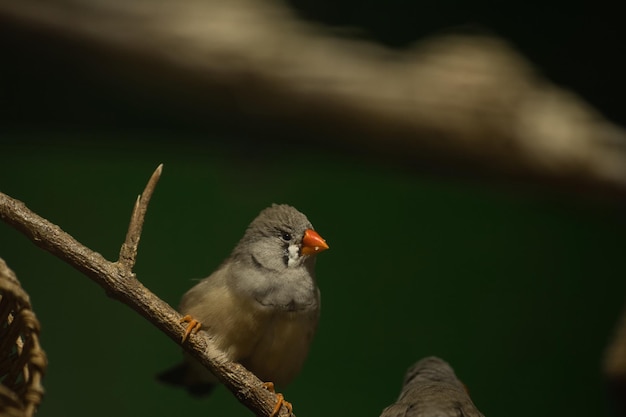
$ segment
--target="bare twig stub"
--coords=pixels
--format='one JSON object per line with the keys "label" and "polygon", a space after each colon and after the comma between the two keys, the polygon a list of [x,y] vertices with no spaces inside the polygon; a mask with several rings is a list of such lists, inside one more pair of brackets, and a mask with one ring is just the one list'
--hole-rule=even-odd
{"label": "bare twig stub", "polygon": [[123,243],[121,248],[118,262],[119,262],[129,269],[134,267],[136,259],[138,246],[148,205],[154,190],[162,172],[162,163],[157,168],[151,177],[143,193],[138,197],[133,210],[125,242]]}
{"label": "bare twig stub", "polygon": [[[109,295],[127,305],[137,312],[178,343],[184,331],[184,327],[180,323],[181,315],[141,284],[136,278],[132,270],[137,252],[137,248],[148,203],[161,173],[162,166],[159,166],[151,178],[135,206],[126,239],[120,253],[120,260],[116,262],[108,261],[98,253],[84,246],[60,228],[28,209],[25,204],[0,192],[0,218],[24,234],[35,244],[63,260],[86,275],[104,288]],[[200,332],[188,339],[183,348],[214,373],[223,384],[246,406],[258,416],[270,416],[278,397],[263,387],[263,382],[240,365],[227,360],[224,354],[216,348],[206,332]],[[289,416],[289,411],[283,406],[280,411],[280,416]]]}

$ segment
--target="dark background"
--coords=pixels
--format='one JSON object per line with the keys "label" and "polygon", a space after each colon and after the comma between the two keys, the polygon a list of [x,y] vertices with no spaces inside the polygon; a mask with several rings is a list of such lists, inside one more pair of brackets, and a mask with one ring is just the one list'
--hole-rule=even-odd
{"label": "dark background", "polygon": [[[423,356],[435,354],[449,361],[470,390],[476,404],[488,416],[610,415],[600,371],[602,354],[624,302],[626,221],[622,203],[544,189],[435,177],[419,169],[310,142],[296,145],[261,130],[247,129],[198,116],[188,104],[170,102],[166,93],[131,88],[123,80],[106,78],[107,67],[96,74],[59,41],[43,39],[15,26],[1,25],[0,40],[4,52],[0,68],[0,190],[20,200],[110,260],[117,258],[134,200],[159,162],[166,166],[148,213],[136,270],[140,281],[173,306],[195,280],[209,274],[228,254],[251,219],[272,202],[287,202],[304,211],[332,248],[318,258],[318,277],[323,296],[322,320],[308,361],[300,377],[284,391],[299,416],[342,415],[376,415],[397,396],[405,368]],[[43,252],[7,226],[0,223],[0,255],[14,269],[31,298],[42,325],[42,342],[50,361],[40,416],[95,416],[250,415],[223,387],[208,401],[195,401],[184,393],[158,384],[152,375],[179,360],[179,348],[125,306],[107,298],[100,288],[54,257]],[[614,5],[588,2],[458,3],[293,1],[303,18],[329,25],[355,27],[354,34],[401,49],[424,36],[458,29],[491,31],[511,41],[551,80],[576,91],[614,121],[624,124],[624,26]]]}

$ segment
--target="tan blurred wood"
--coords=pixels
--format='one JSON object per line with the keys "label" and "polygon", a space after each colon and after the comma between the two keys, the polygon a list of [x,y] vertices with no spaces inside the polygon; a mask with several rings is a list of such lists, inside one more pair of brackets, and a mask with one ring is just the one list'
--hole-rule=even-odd
{"label": "tan blurred wood", "polygon": [[603,367],[603,371],[610,400],[612,401],[613,413],[616,417],[622,417],[626,416],[626,309],[624,309],[621,316],[616,325],[614,334],[609,343],[604,354]]}
{"label": "tan blurred wood", "polygon": [[180,89],[185,94],[212,98],[215,105],[255,118],[296,126],[304,141],[312,136],[369,152],[399,156],[412,163],[461,168],[460,173],[487,171],[491,177],[520,176],[534,183],[549,183],[587,190],[599,187],[626,196],[626,134],[571,92],[557,87],[538,74],[529,63],[503,40],[494,37],[452,35],[423,40],[407,51],[393,51],[368,42],[338,38],[320,27],[303,22],[280,2],[267,0],[190,0],[183,2],[171,0],[0,0],[0,19],[68,45],[78,43],[95,47],[81,49],[81,54],[98,56],[104,49],[117,58],[98,61],[104,72],[113,68],[136,81],[160,77],[151,87],[161,86],[161,91]]}
{"label": "tan blurred wood", "polygon": [[607,349],[603,366],[605,374],[609,376],[620,376],[626,380],[626,309],[623,310],[622,315],[615,328],[615,333]]}

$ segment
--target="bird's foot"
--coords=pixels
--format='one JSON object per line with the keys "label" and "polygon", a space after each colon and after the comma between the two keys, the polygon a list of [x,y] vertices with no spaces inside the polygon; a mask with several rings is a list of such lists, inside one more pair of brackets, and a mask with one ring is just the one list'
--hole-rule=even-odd
{"label": "bird's foot", "polygon": [[184,343],[187,339],[190,334],[196,334],[199,330],[201,326],[201,322],[198,321],[194,319],[189,315],[185,315],[180,321],[180,323],[188,323],[185,332],[182,337],[181,343]]}
{"label": "bird's foot", "polygon": [[288,410],[290,415],[294,414],[293,413],[293,407],[291,403],[285,400],[283,395],[275,392],[274,383],[272,382],[264,382],[263,384],[266,389],[271,392],[276,394],[278,398],[270,417],[276,417],[280,410],[281,406],[285,406]]}

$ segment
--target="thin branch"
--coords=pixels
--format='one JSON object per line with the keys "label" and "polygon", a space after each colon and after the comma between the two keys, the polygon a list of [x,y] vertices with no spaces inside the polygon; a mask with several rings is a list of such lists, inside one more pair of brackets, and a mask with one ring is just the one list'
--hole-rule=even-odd
{"label": "thin branch", "polygon": [[[33,243],[56,256],[84,274],[104,288],[109,295],[127,305],[140,314],[178,344],[185,329],[180,323],[181,315],[139,282],[132,271],[144,217],[151,196],[163,167],[159,166],[151,178],[135,206],[124,246],[121,251],[119,262],[110,262],[101,255],[86,247],[60,228],[28,209],[25,204],[0,192],[0,219],[26,235]],[[206,332],[200,332],[195,336],[191,336],[182,347],[212,372],[238,399],[242,403],[258,416],[270,416],[278,397],[266,390],[260,380],[242,366],[227,359],[224,353],[217,348]],[[279,416],[289,416],[289,411],[283,406],[280,411]]]}
{"label": "thin branch", "polygon": [[163,164],[160,164],[155,171],[149,180],[142,194],[138,196],[137,200],[134,207],[125,241],[121,248],[118,262],[122,264],[130,270],[134,267],[136,259],[138,246],[148,205],[162,172]]}

